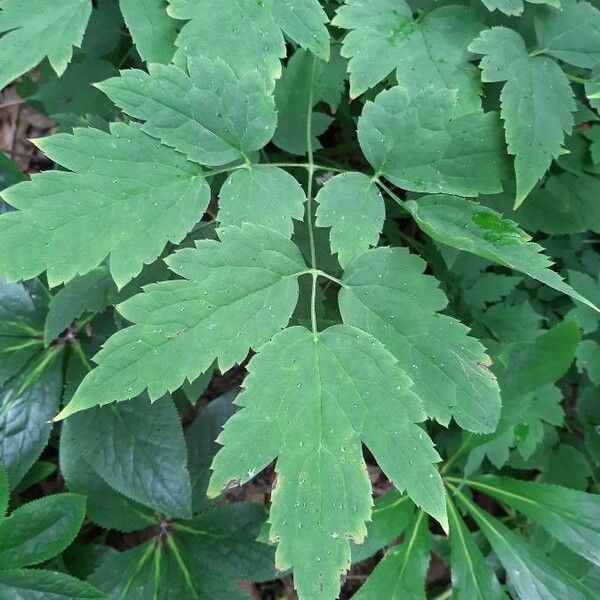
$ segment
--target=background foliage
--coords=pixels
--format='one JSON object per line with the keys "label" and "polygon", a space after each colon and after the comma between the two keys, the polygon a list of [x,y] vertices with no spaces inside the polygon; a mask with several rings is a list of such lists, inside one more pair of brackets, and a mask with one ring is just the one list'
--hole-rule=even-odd
{"label": "background foliage", "polygon": [[0,112],[5,154],[0,154],[0,468],[0,596],[7,598],[210,598],[395,599],[595,598],[600,590],[600,407],[600,262],[596,244],[600,230],[600,11],[595,1],[448,0],[96,0],[0,0]]}

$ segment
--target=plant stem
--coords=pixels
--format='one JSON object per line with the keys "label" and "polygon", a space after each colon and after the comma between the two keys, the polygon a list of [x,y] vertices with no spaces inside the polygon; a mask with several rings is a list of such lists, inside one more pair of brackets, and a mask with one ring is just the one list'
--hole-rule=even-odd
{"label": "plant stem", "polygon": [[391,198],[404,210],[410,214],[410,211],[406,208],[404,200],[403,200],[378,178],[373,179],[373,180],[377,186],[378,186]]}
{"label": "plant stem", "polygon": [[464,438],[458,448],[450,458],[445,462],[440,470],[440,474],[443,476],[462,456],[464,452],[469,446],[472,440],[473,434],[469,432]]}
{"label": "plant stem", "polygon": [[317,335],[316,301],[317,279],[316,253],[314,236],[312,207],[314,170],[315,172],[312,142],[312,111],[314,99],[314,89],[313,91],[316,62],[316,57],[313,56],[309,82],[309,95],[307,111],[306,128],[306,138],[308,153],[308,174],[306,215],[310,248],[310,257],[312,270],[311,313],[311,325],[313,334]]}

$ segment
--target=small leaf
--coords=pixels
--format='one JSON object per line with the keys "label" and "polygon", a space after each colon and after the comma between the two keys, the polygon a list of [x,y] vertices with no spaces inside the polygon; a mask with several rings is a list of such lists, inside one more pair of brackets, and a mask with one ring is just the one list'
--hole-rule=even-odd
{"label": "small leaf", "polygon": [[484,31],[469,46],[470,51],[483,55],[480,65],[483,82],[497,82],[506,81],[501,93],[501,115],[505,123],[506,138],[509,153],[515,156],[516,191],[515,208],[519,206],[548,168],[552,160],[562,154],[565,134],[570,134],[574,121],[571,113],[576,109],[573,94],[568,79],[558,65],[551,59],[540,56],[529,56],[524,41],[518,33],[505,27],[496,27]]}
{"label": "small leaf", "polygon": [[405,89],[398,86],[380,93],[373,102],[367,100],[358,124],[358,137],[363,153],[376,172],[398,186],[410,191],[441,192],[471,196],[502,191],[500,178],[504,160],[500,125],[496,113],[473,112],[453,117],[457,100],[456,91],[430,87],[410,95]]}
{"label": "small leaf", "polygon": [[428,415],[446,425],[453,416],[461,427],[480,433],[493,431],[497,424],[500,411],[500,394],[496,379],[489,369],[491,361],[480,342],[467,335],[468,329],[455,319],[438,313],[449,303],[433,277],[422,275],[426,265],[419,257],[409,254],[406,248],[377,248],[366,252],[355,259],[344,273],[339,299],[340,309],[343,321],[371,333],[397,358],[401,367],[409,373],[414,383],[413,391],[422,401]]}
{"label": "small leaf", "polygon": [[355,600],[370,600],[376,598],[384,598],[388,600],[403,600],[407,598],[414,600],[425,600],[425,577],[430,560],[428,524],[425,513],[419,510],[406,530],[403,543],[389,551],[378,564],[355,596]]}
{"label": "small leaf", "polygon": [[335,176],[327,181],[317,195],[316,200],[319,205],[316,212],[316,225],[320,227],[331,227],[331,250],[337,254],[341,266],[345,267],[357,256],[372,246],[377,246],[385,217],[385,208],[383,200],[374,182],[365,175],[355,172],[347,172]]}
{"label": "small leaf", "polygon": [[277,466],[278,481],[272,497],[270,538],[279,541],[275,563],[281,571],[293,567],[295,585],[301,597],[337,597],[340,577],[350,563],[349,539],[360,543],[366,535],[365,522],[371,515],[370,487],[360,445],[361,439],[373,453],[381,467],[399,490],[406,489],[409,496],[446,526],[444,491],[439,474],[433,464],[439,459],[428,436],[415,423],[425,418],[418,400],[410,391],[410,380],[396,365],[395,359],[372,336],[352,327],[337,325],[315,335],[303,327],[289,328],[278,334],[251,361],[244,391],[236,401],[243,409],[230,418],[217,441],[225,445],[215,457],[208,495],[215,496],[226,486],[246,482],[278,456]]}
{"label": "small leaf", "polygon": [[552,263],[542,252],[542,247],[531,241],[531,237],[513,221],[504,218],[498,213],[471,200],[450,196],[436,195],[422,197],[415,201],[410,201],[405,204],[421,229],[435,240],[461,250],[472,253],[493,262],[526,274],[535,279],[551,287],[576,299],[597,311],[600,311],[595,305],[563,281],[559,275],[550,269]]}
{"label": "small leaf", "polygon": [[[113,123],[110,134],[94,129],[76,129],[74,135],[61,134],[38,140],[37,144],[52,159],[74,172],[47,171],[2,192],[3,199],[19,210],[0,215],[0,271],[12,279],[32,278],[46,269],[50,285],[56,285],[93,270],[110,254],[110,272],[120,288],[140,272],[144,264],[155,261],[169,240],[178,244],[200,218],[208,203],[210,191],[198,167],[143,133],[138,126]],[[75,243],[78,247],[77,252],[72,251]]]}
{"label": "small leaf", "polygon": [[99,366],[87,375],[70,403],[55,419],[60,419],[90,407],[133,398],[147,389],[152,401],[181,386],[185,379],[192,381],[218,358],[219,367],[224,372],[245,358],[250,348],[257,349],[288,323],[298,298],[297,278],[306,268],[299,250],[292,242],[274,231],[246,223],[241,229],[233,226],[219,230],[221,241],[201,240],[196,249],[182,249],[167,260],[170,268],[184,279],[163,282],[147,286],[144,293],[133,297],[118,307],[122,315],[135,324],[120,331],[111,337],[94,359]]}
{"label": "small leaf", "polygon": [[0,565],[2,569],[11,569],[31,565],[45,561],[57,555],[69,546],[81,528],[85,515],[85,497],[77,494],[56,494],[33,501],[21,506],[0,524]]}
{"label": "small leaf", "polygon": [[0,18],[0,55],[2,59],[0,70],[0,89],[5,87],[14,80],[36,66],[46,57],[58,75],[63,73],[72,57],[74,45],[80,47],[92,8],[90,0],[62,0],[59,5],[49,3],[44,0],[29,0],[25,6],[21,0],[4,0],[1,7]]}
{"label": "small leaf", "polygon": [[174,52],[174,44],[177,34],[177,23],[167,15],[165,0],[120,0],[120,7],[126,23],[141,58],[148,63],[161,63],[166,64],[170,63]]}
{"label": "small leaf", "polygon": [[292,175],[282,169],[265,165],[252,165],[247,168],[233,171],[222,187],[220,191],[218,220],[223,227],[231,225],[240,226],[244,223],[251,223],[265,227],[290,238],[293,231],[293,219],[302,220],[304,215],[304,204],[306,197],[300,185]]}
{"label": "small leaf", "polygon": [[594,494],[585,493],[554,485],[537,482],[521,481],[516,479],[488,475],[467,481],[468,485],[514,508],[545,529],[563,544],[596,565],[600,565],[600,497]]}

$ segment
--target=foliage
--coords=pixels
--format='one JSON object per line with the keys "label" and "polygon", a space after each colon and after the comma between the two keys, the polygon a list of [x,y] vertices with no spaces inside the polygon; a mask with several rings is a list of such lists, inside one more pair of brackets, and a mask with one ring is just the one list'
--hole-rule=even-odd
{"label": "foliage", "polygon": [[[239,581],[263,583],[291,577],[301,600],[424,598],[594,598],[600,589],[600,434],[600,284],[598,182],[600,154],[600,9],[576,0],[452,2],[385,0],[69,0],[61,3],[0,1],[0,79],[54,121],[54,132],[32,142],[56,167],[25,178],[7,157],[0,159],[0,506],[12,511],[0,524],[0,596],[8,598],[246,598]],[[428,576],[432,554],[448,565],[451,574],[438,580]],[[344,575],[358,564],[369,576],[358,590]]]}

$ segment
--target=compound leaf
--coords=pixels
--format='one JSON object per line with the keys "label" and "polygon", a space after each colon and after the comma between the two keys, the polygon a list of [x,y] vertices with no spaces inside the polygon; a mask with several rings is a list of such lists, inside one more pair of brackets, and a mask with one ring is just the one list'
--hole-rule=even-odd
{"label": "compound leaf", "polygon": [[167,15],[166,8],[166,0],[120,0],[120,7],[126,24],[131,34],[139,54],[143,60],[149,63],[169,63],[173,57],[174,51],[174,44],[177,34],[176,22]]}
{"label": "compound leaf", "polygon": [[406,598],[417,600],[425,600],[425,577],[430,560],[429,535],[426,516],[422,511],[418,511],[405,533],[403,543],[389,551],[375,568],[365,583],[354,597],[357,600],[369,600],[373,598],[384,598],[391,600],[402,600]]}
{"label": "compound leaf", "polygon": [[385,217],[385,208],[383,200],[373,180],[363,174],[355,172],[347,172],[335,176],[327,181],[317,195],[316,225],[320,227],[331,227],[330,235],[332,252],[337,253],[340,266],[345,267],[357,256],[372,246],[377,245]]}
{"label": "compound leaf", "polygon": [[48,496],[28,503],[18,508],[0,524],[0,568],[5,569],[12,569],[43,562],[57,555],[71,543],[79,531],[84,520],[86,499],[83,495],[66,493]]}
{"label": "compound leaf", "polygon": [[223,227],[231,225],[241,226],[244,222],[251,223],[265,227],[289,238],[293,231],[293,219],[302,220],[304,213],[304,204],[306,197],[302,188],[295,178],[283,169],[264,165],[252,165],[247,168],[237,170],[230,174],[220,191],[218,220]]}
{"label": "compound leaf", "polygon": [[[481,0],[487,9],[491,12],[498,10],[503,13],[510,16],[521,16],[523,12],[524,8],[523,0]],[[561,8],[561,0],[526,0],[533,4],[546,4],[555,8]]]}
{"label": "compound leaf", "polygon": [[576,109],[571,87],[565,74],[553,60],[542,56],[529,56],[524,41],[518,33],[505,27],[495,27],[481,33],[479,37],[470,44],[469,50],[483,56],[480,64],[483,82],[506,82],[501,91],[501,116],[505,123],[506,139],[509,153],[515,156],[514,167],[517,181],[515,207],[519,206],[548,168],[553,160],[563,153],[564,135],[570,133],[574,123],[572,112]]}
{"label": "compound leaf", "polygon": [[272,138],[277,123],[273,97],[267,94],[263,83],[256,71],[249,71],[239,76],[219,58],[213,62],[203,57],[197,57],[188,61],[188,74],[174,65],[151,64],[148,73],[135,69],[122,71],[121,76],[102,82],[99,86],[116,104],[132,117],[146,121],[142,126],[143,131],[185,154],[192,160],[211,166],[223,165],[247,157],[251,152],[259,150]]}
{"label": "compound leaf", "polygon": [[8,600],[106,600],[106,595],[89,584],[66,574],[39,569],[0,570],[0,596]]}
{"label": "compound leaf", "polygon": [[186,378],[189,382],[207,370],[217,358],[222,372],[244,359],[250,348],[257,349],[288,323],[298,298],[297,276],[306,270],[304,261],[297,247],[289,240],[277,233],[256,225],[245,224],[240,228],[233,226],[219,230],[221,241],[205,240],[198,242],[197,249],[183,249],[167,259],[170,268],[184,279],[163,282],[147,286],[144,293],[135,296],[118,306],[122,315],[135,324],[118,332],[111,337],[94,359],[99,366],[87,375],[70,403],[57,418],[63,418],[83,409],[136,397],[147,388],[151,399],[157,399],[181,386]]}
{"label": "compound leaf", "polygon": [[37,141],[37,145],[51,158],[74,172],[50,171],[34,176],[30,182],[24,182],[3,191],[1,196],[17,210],[0,215],[0,271],[12,279],[28,279],[46,270],[51,285],[56,285],[93,270],[110,254],[110,272],[120,288],[140,272],[144,264],[155,260],[169,240],[177,244],[200,218],[208,203],[210,191],[198,167],[143,133],[138,126],[113,123],[110,134],[94,129],[76,129],[74,135],[60,134]]}
{"label": "compound leaf", "polygon": [[468,335],[468,329],[457,320],[438,313],[447,306],[448,301],[434,278],[423,274],[427,263],[404,248],[375,248],[357,257],[349,266],[343,275],[339,301],[343,322],[369,332],[386,346],[399,361],[401,367],[408,372],[414,383],[413,391],[422,401],[428,415],[446,425],[452,416],[461,427],[478,433],[494,431],[500,412],[500,396],[497,382],[489,367],[491,361],[481,343]]}
{"label": "compound leaf", "polygon": [[171,517],[191,518],[191,490],[189,474],[187,470],[187,451],[178,414],[171,399],[166,397],[150,404],[145,395],[126,403],[94,408],[75,415],[69,420],[69,432],[81,458],[108,484],[122,494]]}
{"label": "compound leaf", "polygon": [[600,499],[598,495],[585,493],[560,486],[537,482],[523,481],[510,478],[488,475],[468,481],[468,485],[514,508],[539,524],[563,544],[596,565],[600,565]]}
{"label": "compound leaf", "polygon": [[542,247],[531,241],[531,237],[513,221],[504,218],[498,213],[471,200],[457,197],[441,195],[423,196],[416,201],[408,201],[406,205],[422,230],[435,240],[453,247],[476,255],[496,263],[526,274],[544,284],[573,298],[598,311],[596,306],[563,281],[560,275],[550,269],[552,263],[542,252]]}
{"label": "compound leaf", "polygon": [[450,498],[447,499],[450,534],[449,534],[451,558],[452,592],[454,600],[500,600],[506,597],[503,593],[500,585],[493,571],[475,542],[471,533],[464,523],[456,507]]}
{"label": "compound leaf", "polygon": [[[446,522],[443,488],[439,474],[433,465],[438,456],[425,432],[414,423],[424,419],[420,402],[409,390],[410,380],[380,343],[363,331],[344,325],[337,325],[315,335],[303,327],[292,327],[276,335],[250,363],[244,391],[235,401],[244,408],[230,418],[217,441],[224,445],[215,458],[208,494],[214,497],[225,487],[246,482],[277,457],[278,482],[272,496],[270,538],[278,542],[276,564],[279,569],[294,568],[295,584],[302,598],[334,598],[339,592],[339,578],[350,563],[349,539],[360,543],[366,535],[365,522],[371,515],[370,486],[362,455],[361,440],[367,445],[384,471],[399,489],[406,489],[409,496],[445,526]],[[300,418],[304,426],[297,427]]]}
{"label": "compound leaf", "polygon": [[545,8],[536,13],[535,28],[539,44],[543,51],[563,61],[582,68],[592,68],[600,62],[600,11],[589,2],[577,2],[573,0],[562,0],[562,5],[560,10]]}
{"label": "compound leaf", "polygon": [[504,158],[500,125],[496,113],[473,112],[453,117],[457,100],[456,90],[429,88],[410,94],[400,86],[380,93],[373,101],[366,102],[358,124],[358,138],[364,154],[377,173],[398,186],[411,191],[443,192],[475,197],[478,193],[496,193],[502,190],[500,179]]}
{"label": "compound leaf", "polygon": [[91,0],[62,0],[59,4],[49,3],[45,0],[29,0],[26,4],[19,0],[4,0],[1,5],[0,20],[0,33],[4,34],[0,39],[0,54],[2,61],[0,68],[0,90],[34,67],[46,57],[59,76],[64,72],[73,55],[73,46],[80,47],[92,8]]}

